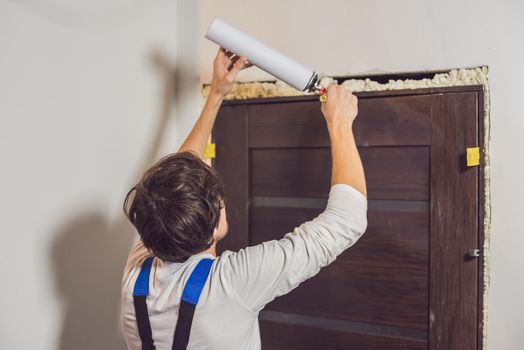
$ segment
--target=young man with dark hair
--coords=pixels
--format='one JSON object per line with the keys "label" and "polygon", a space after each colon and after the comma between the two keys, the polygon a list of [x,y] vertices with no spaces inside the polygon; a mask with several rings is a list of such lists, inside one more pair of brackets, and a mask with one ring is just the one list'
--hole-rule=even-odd
{"label": "young man with dark hair", "polygon": [[128,349],[261,349],[258,314],[272,299],[289,292],[302,282],[318,273],[320,269],[334,261],[337,256],[356,242],[366,229],[367,195],[363,168],[353,136],[352,126],[358,112],[356,97],[339,85],[330,85],[327,90],[327,101],[321,105],[331,140],[332,169],[331,186],[326,209],[313,220],[303,223],[279,240],[270,241],[235,252],[227,251],[217,258],[216,245],[228,232],[223,186],[216,172],[202,161],[204,150],[221,103],[230,90],[239,71],[249,65],[244,57],[233,58],[221,48],[215,58],[211,89],[204,108],[194,127],[178,152],[163,158],[146,172],[139,183],[132,188],[125,199],[124,210],[140,235],[141,240],[130,253],[124,274],[122,289],[122,325]]}

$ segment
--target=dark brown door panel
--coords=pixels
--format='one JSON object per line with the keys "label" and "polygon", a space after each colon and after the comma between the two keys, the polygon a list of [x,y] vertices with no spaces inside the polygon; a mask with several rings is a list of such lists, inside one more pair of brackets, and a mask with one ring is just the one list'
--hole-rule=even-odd
{"label": "dark brown door panel", "polygon": [[[421,350],[429,348],[424,333],[405,331],[384,327],[373,327],[373,325],[362,325],[337,322],[332,324],[323,320],[313,320],[305,318],[310,326],[303,326],[294,324],[266,321],[263,317],[260,326],[262,334],[271,335],[262,338],[262,348],[273,350],[315,350],[322,349],[337,350],[360,349],[395,350]],[[328,327],[320,329],[319,324]]]}
{"label": "dark brown door panel", "polygon": [[[430,144],[431,130],[430,118],[431,114],[431,96],[427,95],[414,96],[388,97],[363,99],[359,100],[359,116],[354,124],[356,141],[359,146],[388,146],[411,145],[426,145]],[[250,134],[249,141],[249,148],[278,148],[329,147],[329,138],[323,117],[319,108],[319,104],[317,100],[292,103],[256,104],[249,107],[248,129]]]}
{"label": "dark brown door panel", "polygon": [[[352,248],[337,258],[336,263],[352,262],[352,264],[381,267],[392,267],[429,273],[429,214],[427,210],[409,211],[387,210],[368,210],[368,227],[366,232]],[[317,216],[323,209],[309,208],[254,207],[250,208],[250,246],[266,241],[283,238],[284,234],[290,232],[301,223],[311,220]]]}
{"label": "dark brown door panel", "polygon": [[[330,148],[286,148],[284,149],[250,149],[250,187],[252,196],[295,197],[327,197],[329,192],[331,171]],[[430,149],[426,146],[414,146],[412,147],[363,147],[359,149],[366,174],[369,199],[429,200],[429,157]]]}
{"label": "dark brown door panel", "polygon": [[[482,89],[474,86],[461,88],[365,93],[359,97],[359,115],[354,126],[355,137],[364,166],[368,189],[368,229],[356,244],[344,252],[330,265],[286,295],[277,298],[266,306],[259,315],[263,349],[336,349],[385,350],[389,349],[478,350],[482,349],[482,258],[469,257],[470,249],[482,249],[482,167],[466,167],[466,148],[482,145],[483,130],[479,120],[482,114]],[[313,219],[324,210],[330,189],[331,161],[329,138],[317,99],[305,97],[266,100],[251,100],[226,103],[221,107],[213,135],[218,150],[214,165],[222,176],[226,187],[226,201],[230,233],[219,245],[220,250],[236,250],[270,240],[279,240],[303,223]]]}

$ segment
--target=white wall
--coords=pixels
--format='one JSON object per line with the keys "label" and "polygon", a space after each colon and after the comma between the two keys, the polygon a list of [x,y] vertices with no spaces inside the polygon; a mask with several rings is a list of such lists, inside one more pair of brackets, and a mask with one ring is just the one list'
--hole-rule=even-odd
{"label": "white wall", "polygon": [[173,90],[173,84],[166,79],[168,68],[154,68],[151,55],[165,56],[166,65],[173,65],[177,58],[177,2],[168,0],[132,1],[88,1],[21,0],[17,1],[0,1],[0,147],[1,181],[0,212],[2,241],[0,245],[2,290],[0,322],[1,349],[122,349],[123,345],[118,326],[119,292],[122,265],[134,235],[121,213],[121,203],[146,158],[158,125],[166,125],[167,134],[161,150],[172,149],[177,141],[171,121],[176,113],[164,104],[165,89]]}
{"label": "white wall", "polygon": [[[489,300],[488,349],[524,350],[524,271],[522,262],[524,239],[519,218],[523,213],[524,183],[521,179],[524,171],[524,155],[518,142],[524,133],[522,67],[524,60],[524,4],[518,0],[481,1],[418,1],[408,0],[386,1],[369,0],[349,1],[335,0],[317,1],[311,0],[265,1],[201,0],[200,33],[204,34],[213,17],[220,16],[313,69],[332,75],[429,70],[488,65],[492,97],[492,140],[491,144],[493,225],[491,253],[491,284]],[[211,63],[217,47],[211,43],[200,39],[200,70],[203,81],[209,82]],[[241,80],[272,79],[267,75],[256,69],[241,74]]]}

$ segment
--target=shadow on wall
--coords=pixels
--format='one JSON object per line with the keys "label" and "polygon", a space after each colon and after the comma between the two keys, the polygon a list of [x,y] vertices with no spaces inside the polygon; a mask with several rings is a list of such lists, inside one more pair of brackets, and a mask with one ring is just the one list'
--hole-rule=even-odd
{"label": "shadow on wall", "polygon": [[[112,222],[109,214],[95,210],[70,219],[57,232],[50,251],[50,257],[55,277],[56,290],[64,304],[65,312],[60,338],[60,350],[126,349],[120,328],[121,283],[126,259],[136,235],[135,230],[122,213],[116,222]],[[162,106],[159,120],[144,161],[140,168],[140,174],[157,160],[159,150],[168,121],[172,113],[175,93],[174,88],[176,73],[173,65],[165,54],[157,50],[150,57],[153,65],[161,76],[163,87],[161,99]]]}
{"label": "shadow on wall", "polygon": [[125,345],[119,329],[120,292],[122,273],[127,255],[131,247],[134,235],[133,229],[130,223],[122,220],[115,225],[109,224],[107,216],[100,212],[92,212],[71,220],[57,234],[52,247],[52,260],[55,273],[55,280],[58,294],[64,302],[65,311],[59,349],[125,349]]}

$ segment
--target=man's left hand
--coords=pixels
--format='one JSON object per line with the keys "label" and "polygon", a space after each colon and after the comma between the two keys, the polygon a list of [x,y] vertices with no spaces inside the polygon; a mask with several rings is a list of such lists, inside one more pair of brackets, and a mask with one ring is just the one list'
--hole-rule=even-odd
{"label": "man's left hand", "polygon": [[213,76],[211,86],[211,94],[213,94],[219,98],[222,99],[230,92],[232,88],[239,71],[253,65],[247,62],[247,58],[243,56],[237,56],[221,47],[218,52],[214,60]]}

